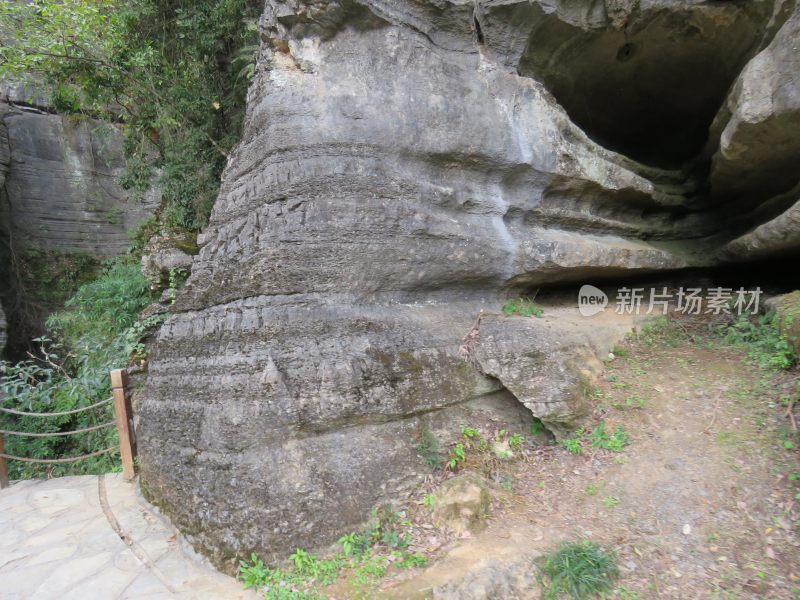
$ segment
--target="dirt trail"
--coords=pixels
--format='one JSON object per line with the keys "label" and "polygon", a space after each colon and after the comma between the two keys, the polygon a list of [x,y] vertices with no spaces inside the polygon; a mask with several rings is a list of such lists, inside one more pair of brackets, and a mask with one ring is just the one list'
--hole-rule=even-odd
{"label": "dirt trail", "polygon": [[593,392],[598,402],[594,422],[605,421],[608,432],[618,425],[630,433],[631,443],[620,453],[592,449],[586,441],[582,455],[572,455],[559,446],[536,450],[509,468],[513,476],[513,490],[496,489],[498,501],[486,530],[460,544],[426,570],[384,587],[384,592],[395,598],[538,598],[532,561],[562,540],[585,536],[615,548],[622,575],[614,598],[800,598],[800,538],[798,532],[797,482],[789,475],[800,472],[797,450],[784,447],[789,424],[779,397],[794,392],[797,373],[770,373],[751,364],[741,352],[712,337],[686,339],[674,328],[659,337],[645,337],[626,345],[607,366],[603,383]]}

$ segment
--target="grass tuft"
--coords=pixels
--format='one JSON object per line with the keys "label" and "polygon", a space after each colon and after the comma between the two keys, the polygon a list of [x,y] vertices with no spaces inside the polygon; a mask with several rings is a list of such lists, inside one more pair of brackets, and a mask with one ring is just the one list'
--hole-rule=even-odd
{"label": "grass tuft", "polygon": [[557,550],[544,557],[541,581],[544,588],[544,600],[557,600],[561,598],[583,599],[592,597],[610,590],[619,573],[613,552],[589,540],[563,543]]}

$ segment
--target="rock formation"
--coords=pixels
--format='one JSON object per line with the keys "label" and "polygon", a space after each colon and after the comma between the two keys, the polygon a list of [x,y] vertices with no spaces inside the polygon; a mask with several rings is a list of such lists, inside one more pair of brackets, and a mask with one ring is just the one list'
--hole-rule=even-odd
{"label": "rock formation", "polygon": [[0,298],[10,306],[19,303],[12,282],[14,278],[7,270],[12,254],[33,250],[69,253],[79,252],[98,257],[116,256],[127,253],[130,243],[128,232],[153,215],[158,203],[157,194],[151,193],[142,201],[130,199],[130,194],[121,188],[118,180],[124,169],[121,132],[116,125],[90,118],[56,114],[50,104],[47,92],[41,85],[15,85],[0,81],[0,258],[6,264],[0,265]]}
{"label": "rock formation", "polygon": [[3,310],[2,305],[0,305],[0,357],[2,357],[2,353],[5,348],[7,340],[7,324],[5,314]]}
{"label": "rock formation", "polygon": [[[399,496],[418,482],[426,467],[415,446],[425,427],[440,435],[456,426],[466,406],[491,397],[521,403],[560,436],[581,417],[586,370],[622,330],[618,323],[581,324],[568,320],[498,316],[504,296],[528,294],[540,286],[623,277],[718,263],[736,255],[730,241],[787,210],[800,172],[783,159],[800,141],[790,108],[800,96],[791,66],[795,3],[769,0],[714,2],[687,0],[483,0],[268,0],[261,22],[263,45],[249,97],[243,140],[230,158],[209,227],[202,233],[191,276],[157,338],[139,408],[142,488],[217,565],[233,567],[235,556],[257,551],[266,557],[327,544],[365,520],[372,505]],[[787,117],[778,124],[749,107],[755,88]],[[459,345],[483,309],[467,359],[459,355]],[[758,60],[774,65],[773,76],[765,79],[752,72]]]}
{"label": "rock formation", "polygon": [[7,174],[2,188],[3,200],[2,216],[8,229],[23,247],[73,252],[80,251],[99,256],[113,256],[126,253],[131,244],[127,233],[153,214],[158,201],[154,193],[142,201],[129,199],[130,194],[120,187],[118,180],[124,169],[121,133],[115,125],[89,118],[56,114],[48,105],[32,104],[45,101],[40,90],[6,85],[1,87],[3,100],[0,104],[0,157],[7,156]]}

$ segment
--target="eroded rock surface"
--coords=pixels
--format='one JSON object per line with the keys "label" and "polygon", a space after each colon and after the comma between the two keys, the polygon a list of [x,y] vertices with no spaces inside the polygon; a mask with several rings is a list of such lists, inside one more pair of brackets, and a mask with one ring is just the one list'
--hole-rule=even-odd
{"label": "eroded rock surface", "polygon": [[125,165],[122,149],[122,132],[117,125],[83,116],[55,114],[47,89],[36,82],[23,84],[0,81],[0,301],[5,302],[10,334],[9,346],[26,347],[31,331],[43,331],[43,320],[54,307],[38,300],[36,292],[19,285],[20,275],[16,270],[17,258],[27,253],[87,254],[96,257],[118,256],[127,253],[130,246],[129,232],[154,214],[159,202],[158,193],[154,190],[142,200],[135,199],[118,184]]}
{"label": "eroded rock surface", "polygon": [[4,311],[3,310],[2,305],[0,305],[0,357],[1,359],[6,346],[7,340],[7,323]]}
{"label": "eroded rock surface", "polygon": [[2,217],[13,234],[19,247],[72,252],[81,251],[98,256],[112,256],[126,253],[130,245],[128,232],[152,215],[158,203],[154,195],[141,202],[129,198],[129,194],[119,186],[118,179],[124,168],[120,133],[113,125],[88,118],[78,118],[48,113],[25,107],[7,107],[2,114],[9,160],[4,185],[4,204]]}
{"label": "eroded rock surface", "polygon": [[463,474],[447,480],[441,484],[436,493],[436,502],[433,512],[434,519],[456,532],[461,533],[466,531],[477,532],[485,526],[485,522],[491,501],[491,496],[487,483],[474,474]]}
{"label": "eroded rock surface", "polygon": [[[780,2],[705,2],[670,0],[591,2],[352,0],[268,0],[261,23],[263,45],[249,97],[243,139],[229,160],[219,197],[186,286],[158,336],[140,406],[139,436],[143,489],[220,566],[234,569],[236,557],[256,551],[266,558],[282,556],[296,547],[321,547],[364,521],[373,505],[399,497],[419,482],[426,468],[415,448],[427,418],[441,431],[457,426],[460,407],[498,393],[510,394],[561,436],[585,413],[582,390],[599,360],[634,321],[591,321],[576,316],[560,320],[500,317],[502,299],[546,285],[653,273],[712,263],[733,234],[727,229],[753,207],[726,208],[707,180],[711,159],[702,153],[708,127],[740,69],[765,46],[787,16]],[[481,310],[485,312],[467,362],[459,354],[459,346]],[[633,96],[617,99],[612,92],[627,84]],[[657,108],[651,116],[635,107],[652,100]],[[663,154],[649,155],[644,148],[665,148]],[[702,87],[689,99],[684,87]],[[608,69],[614,90],[601,80]],[[594,57],[584,69],[580,57]],[[596,108],[585,102],[595,93]]]}

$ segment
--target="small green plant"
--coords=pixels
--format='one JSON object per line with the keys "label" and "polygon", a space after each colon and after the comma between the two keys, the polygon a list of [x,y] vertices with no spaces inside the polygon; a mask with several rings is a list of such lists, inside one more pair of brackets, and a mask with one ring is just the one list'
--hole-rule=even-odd
{"label": "small green plant", "polygon": [[652,322],[643,327],[641,331],[637,336],[639,340],[649,345],[661,343],[671,347],[676,347],[685,341],[689,337],[687,333],[675,325],[665,316],[660,316]]}
{"label": "small green plant", "polygon": [[381,541],[387,548],[394,549],[405,549],[408,545],[408,540],[402,535],[396,531],[384,531],[381,537]]}
{"label": "small green plant", "polygon": [[587,496],[592,496],[596,495],[599,491],[599,486],[596,484],[591,483],[586,485],[584,492]]}
{"label": "small green plant", "polygon": [[175,303],[177,296],[177,292],[180,287],[186,280],[189,273],[185,268],[175,267],[169,270],[168,277],[168,292],[171,305]]}
{"label": "small green plant", "polygon": [[251,562],[241,560],[239,567],[239,578],[243,583],[244,587],[250,589],[257,589],[261,591],[265,600],[322,600],[322,597],[311,589],[313,582],[299,574],[289,570],[273,569],[266,567],[256,554],[251,554]]}
{"label": "small green plant", "polygon": [[470,426],[461,425],[460,429],[461,433],[465,438],[470,439],[478,439],[480,436],[480,432],[477,428],[469,427]]}
{"label": "small green plant", "polygon": [[425,495],[422,502],[425,507],[431,509],[435,506],[436,502],[436,498],[435,494],[431,493]]}
{"label": "small green plant", "polygon": [[601,421],[597,427],[589,435],[591,446],[595,448],[608,450],[612,452],[621,452],[624,447],[630,444],[629,435],[621,426],[617,426],[612,434],[605,431],[605,421]]}
{"label": "small green plant", "polygon": [[335,560],[322,560],[302,549],[297,549],[289,558],[294,565],[296,573],[302,577],[311,578],[325,585],[329,585],[335,581],[340,567],[339,561]]}
{"label": "small green plant", "polygon": [[364,555],[370,549],[370,536],[365,534],[352,532],[341,537],[337,542],[342,548],[343,554],[347,557],[356,557]]}
{"label": "small green plant", "polygon": [[395,553],[394,557],[400,559],[399,563],[396,563],[402,568],[412,568],[423,567],[428,564],[428,559],[419,553]]}
{"label": "small green plant", "polygon": [[519,449],[524,441],[524,436],[520,434],[513,434],[508,439],[509,446],[513,449]]}
{"label": "small green plant", "polygon": [[560,444],[570,453],[576,455],[582,454],[583,449],[581,437],[584,435],[584,428],[579,428],[572,437],[563,439]]}
{"label": "small green plant", "polygon": [[605,496],[602,500],[603,505],[607,508],[612,508],[620,504],[621,500],[616,496],[608,495],[610,496]]}
{"label": "small green plant", "polygon": [[466,459],[466,455],[465,448],[463,443],[457,443],[454,447],[450,452],[450,457],[448,462],[448,466],[451,471],[456,471],[462,463],[464,463]]}
{"label": "small green plant", "polygon": [[502,309],[503,313],[507,316],[517,315],[526,316],[534,316],[538,318],[542,316],[544,312],[544,309],[533,302],[533,299],[520,297],[522,298],[511,299],[507,300]]}
{"label": "small green plant", "polygon": [[273,571],[266,567],[261,559],[254,553],[251,556],[251,563],[244,560],[240,560],[239,573],[239,577],[246,589],[254,589],[262,587],[270,578]]}
{"label": "small green plant", "polygon": [[124,216],[124,212],[122,208],[117,206],[109,210],[106,214],[106,218],[107,222],[111,225],[118,225],[122,224]]}
{"label": "small green plant", "polygon": [[626,399],[625,404],[628,408],[632,408],[643,409],[646,403],[645,399],[640,396],[636,395],[631,395]]}
{"label": "small green plant", "polygon": [[534,417],[530,427],[531,434],[534,436],[537,436],[545,431],[544,425],[540,419],[536,417]]}
{"label": "small green plant", "polygon": [[614,346],[612,350],[612,353],[617,357],[624,357],[628,356],[629,353],[627,348],[620,346]]}
{"label": "small green plant", "polygon": [[354,576],[356,582],[362,585],[366,585],[372,581],[379,579],[385,575],[388,567],[388,559],[384,556],[377,555],[370,557],[364,561],[355,569]]}
{"label": "small green plant", "polygon": [[544,557],[542,568],[541,582],[544,589],[543,596],[545,600],[557,600],[561,598],[571,598],[577,600],[587,599],[609,591],[620,574],[612,552],[589,540],[580,541],[564,543],[560,548]]}
{"label": "small green plant", "polygon": [[581,440],[578,438],[568,438],[562,441],[563,447],[570,453],[576,455],[580,455],[583,450]]}

